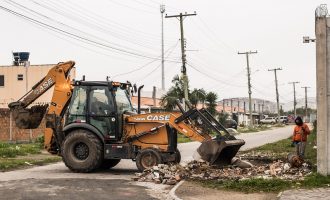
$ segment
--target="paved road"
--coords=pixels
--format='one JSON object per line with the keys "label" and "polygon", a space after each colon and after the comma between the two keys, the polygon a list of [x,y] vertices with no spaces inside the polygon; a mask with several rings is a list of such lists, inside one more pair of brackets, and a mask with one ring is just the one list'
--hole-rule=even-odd
{"label": "paved road", "polygon": [[[134,174],[137,170],[134,162],[127,160],[122,160],[117,166],[110,170],[84,174],[70,172],[61,162],[54,164],[22,170],[0,173],[0,199],[61,199],[142,199],[167,199],[170,187],[162,185],[157,185],[149,183],[135,183],[130,181]],[[293,128],[289,125],[288,127],[267,131],[247,134],[243,134],[236,137],[246,140],[246,145],[242,149],[252,148],[263,144],[289,137]],[[200,144],[196,142],[179,144],[179,148],[182,154],[182,161],[191,160],[193,153]]]}
{"label": "paved road", "polygon": [[[235,136],[236,138],[245,140],[246,144],[242,146],[240,150],[246,150],[260,146],[269,143],[276,142],[276,141],[290,137],[292,135],[293,127],[293,126],[289,125],[291,126],[286,126],[282,128],[279,128],[271,130],[262,131],[254,133],[250,133],[242,134]],[[178,147],[180,151],[182,156],[182,160],[185,161],[191,160],[193,159],[192,155],[199,146],[201,144],[198,142],[192,142],[190,143],[186,143],[182,144]]]}

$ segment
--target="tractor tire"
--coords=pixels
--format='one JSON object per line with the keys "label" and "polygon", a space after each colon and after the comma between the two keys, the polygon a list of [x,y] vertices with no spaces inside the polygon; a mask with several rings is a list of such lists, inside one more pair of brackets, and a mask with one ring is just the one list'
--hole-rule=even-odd
{"label": "tractor tire", "polygon": [[100,169],[104,169],[104,170],[112,168],[116,166],[121,160],[122,159],[105,159],[107,160],[103,160],[103,162],[100,167]]}
{"label": "tractor tire", "polygon": [[65,164],[71,171],[76,172],[82,172],[84,173],[93,171],[100,167],[103,161],[103,144],[97,136],[90,132],[86,130],[78,129],[80,130],[75,130],[69,133],[66,137],[62,145],[61,152],[62,158]]}
{"label": "tractor tire", "polygon": [[142,171],[148,168],[152,168],[152,167],[162,163],[162,159],[159,151],[154,149],[148,148],[150,149],[144,149],[139,152],[136,158],[136,164],[139,171]]}

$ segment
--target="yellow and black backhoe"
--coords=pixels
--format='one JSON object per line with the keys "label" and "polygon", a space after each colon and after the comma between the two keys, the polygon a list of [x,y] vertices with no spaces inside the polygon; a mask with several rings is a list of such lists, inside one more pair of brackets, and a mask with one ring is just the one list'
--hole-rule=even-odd
{"label": "yellow and black backhoe", "polygon": [[[139,102],[137,111],[132,107],[130,95],[133,90],[138,93],[138,99],[140,103],[140,92],[143,86],[137,88],[128,83],[124,83],[109,81],[100,81],[70,80],[69,73],[76,63],[72,61],[56,64],[41,81],[37,83],[27,94],[17,101],[9,104],[11,110],[15,119],[16,124],[19,128],[30,129],[37,128],[44,117],[46,122],[45,139],[45,147],[50,153],[60,155],[68,168],[75,172],[89,172],[99,168],[111,168],[118,164],[121,159],[131,159],[135,161],[139,171],[163,163],[179,163],[181,158],[180,153],[177,148],[177,134],[183,134],[191,139],[203,143],[197,150],[203,159],[213,165],[227,165],[245,142],[230,135],[227,131],[207,110],[194,108],[187,102],[185,103],[189,108],[186,112],[178,100],[177,105],[181,112],[169,112],[141,114]],[[34,101],[54,86],[54,91],[49,105],[37,105],[31,106]],[[213,139],[211,134],[217,134]]]}

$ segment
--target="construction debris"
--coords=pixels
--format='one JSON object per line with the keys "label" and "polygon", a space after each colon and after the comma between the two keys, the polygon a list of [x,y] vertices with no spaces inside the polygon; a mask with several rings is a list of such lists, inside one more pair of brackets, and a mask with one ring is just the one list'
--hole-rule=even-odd
{"label": "construction debris", "polygon": [[[153,182],[158,184],[163,183],[161,184],[173,185],[183,179],[198,180],[238,180],[254,178],[262,178],[267,179],[276,178],[288,180],[303,180],[305,176],[311,173],[311,166],[304,162],[300,168],[292,167],[290,163],[284,162],[281,160],[277,160],[269,162],[264,162],[260,160],[248,160],[251,162],[247,162],[237,158],[232,160],[232,165],[226,166],[221,168],[212,166],[205,162],[196,161],[192,161],[188,163],[183,163],[175,165],[169,165],[161,164],[152,168],[144,170],[142,173],[136,173],[136,177],[133,178],[134,181]],[[254,165],[250,164],[254,162]]]}

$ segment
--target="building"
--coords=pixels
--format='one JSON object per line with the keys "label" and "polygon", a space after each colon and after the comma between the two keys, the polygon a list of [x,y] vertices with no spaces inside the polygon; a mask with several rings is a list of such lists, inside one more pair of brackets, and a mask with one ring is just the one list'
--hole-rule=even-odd
{"label": "building", "polygon": [[[25,61],[24,63],[16,65],[12,65],[0,66],[0,108],[7,108],[8,103],[16,101],[29,91],[30,91],[32,87],[42,79],[55,64],[30,65],[29,61]],[[51,89],[40,97],[33,103],[49,103],[51,99],[52,93],[52,89]],[[71,78],[75,78],[75,67],[71,71]]]}

